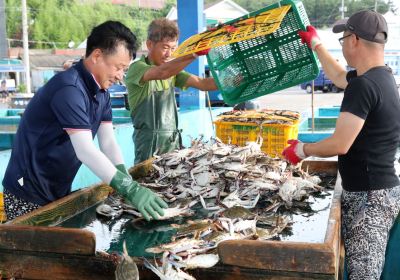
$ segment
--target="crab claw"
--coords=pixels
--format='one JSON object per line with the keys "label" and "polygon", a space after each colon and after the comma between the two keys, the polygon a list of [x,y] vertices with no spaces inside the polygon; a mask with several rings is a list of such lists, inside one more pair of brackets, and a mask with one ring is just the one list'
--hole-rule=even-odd
{"label": "crab claw", "polygon": [[200,135],[200,139],[197,141],[199,142],[204,138],[204,134],[198,134]]}
{"label": "crab claw", "polygon": [[200,195],[199,195],[201,203],[204,209],[209,210],[218,210],[221,208],[217,206],[213,207],[208,207],[208,209],[205,203],[204,198]]}
{"label": "crab claw", "polygon": [[258,194],[254,201],[252,205],[248,206],[242,206],[245,208],[254,208],[257,204],[258,201],[260,197],[260,193],[258,193]]}

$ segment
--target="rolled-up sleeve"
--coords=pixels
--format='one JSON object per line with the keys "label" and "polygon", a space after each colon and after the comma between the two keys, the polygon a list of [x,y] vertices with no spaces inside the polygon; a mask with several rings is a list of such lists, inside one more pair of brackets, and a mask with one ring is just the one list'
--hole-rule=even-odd
{"label": "rolled-up sleeve", "polygon": [[127,82],[130,83],[143,87],[145,83],[146,82],[139,82],[147,71],[149,69],[152,67],[156,67],[154,65],[150,65],[140,60],[135,62],[129,67],[127,75]]}
{"label": "rolled-up sleeve", "polygon": [[182,71],[177,74],[175,80],[175,84],[174,86],[184,91],[188,90],[189,87],[185,87],[185,85],[187,81],[190,77],[193,74],[191,74],[187,72],[182,70]]}

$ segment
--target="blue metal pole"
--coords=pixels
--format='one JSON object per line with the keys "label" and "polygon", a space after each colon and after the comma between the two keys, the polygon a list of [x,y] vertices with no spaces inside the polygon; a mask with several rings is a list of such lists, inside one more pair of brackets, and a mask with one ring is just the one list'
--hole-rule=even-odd
{"label": "blue metal pole", "polygon": [[[203,31],[204,25],[204,4],[203,0],[177,0],[178,25],[181,35],[178,43],[181,43],[192,36],[196,34],[196,31],[200,33]],[[197,110],[205,107],[205,92],[190,87],[186,92],[180,91],[179,104],[181,111],[186,110]],[[199,77],[203,77],[204,69],[204,57],[200,57],[184,69],[188,72]]]}

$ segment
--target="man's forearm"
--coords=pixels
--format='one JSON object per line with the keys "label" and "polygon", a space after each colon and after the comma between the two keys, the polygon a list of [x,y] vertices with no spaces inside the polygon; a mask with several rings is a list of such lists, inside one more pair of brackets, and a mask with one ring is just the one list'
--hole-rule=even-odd
{"label": "man's forearm", "polygon": [[304,149],[307,155],[309,156],[322,157],[322,158],[326,157],[330,157],[338,155],[343,154],[342,148],[338,144],[332,136],[330,136],[316,143],[307,143]]}
{"label": "man's forearm", "polygon": [[201,84],[200,88],[199,89],[203,91],[213,91],[218,90],[218,87],[214,79],[215,78],[205,78]]}
{"label": "man's forearm", "polygon": [[108,184],[109,184],[117,171],[116,167],[112,164],[110,160],[99,150],[95,146],[93,142],[92,135],[91,131],[80,131],[70,135],[71,142],[75,151],[77,158],[83,163],[96,175],[102,180]]}
{"label": "man's forearm", "polygon": [[124,160],[123,157],[122,152],[116,141],[114,134],[113,126],[112,123],[102,123],[99,128],[97,133],[99,145],[100,149],[114,165],[115,166],[122,164],[124,164]]}
{"label": "man's forearm", "polygon": [[163,64],[160,66],[158,66],[158,70],[159,78],[160,79],[164,80],[176,75],[184,69],[192,62],[196,59],[192,54],[190,54],[185,56],[177,58],[173,60]]}
{"label": "man's forearm", "polygon": [[185,87],[190,87],[198,89],[202,91],[213,91],[218,90],[218,87],[214,79],[215,78],[201,78],[197,76],[193,75],[191,75],[185,84]]}
{"label": "man's forearm", "polygon": [[343,84],[343,80],[341,78],[343,74],[348,72],[343,68],[344,67],[337,62],[325,48],[322,44],[316,48],[316,52],[317,54],[323,69],[327,77],[336,85],[342,88],[345,88],[347,84]]}

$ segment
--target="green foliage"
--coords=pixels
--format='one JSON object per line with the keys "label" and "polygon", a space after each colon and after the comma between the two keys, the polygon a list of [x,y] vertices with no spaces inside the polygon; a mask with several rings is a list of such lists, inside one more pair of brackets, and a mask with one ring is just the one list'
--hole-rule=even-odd
{"label": "green foliage", "polygon": [[[302,0],[311,24],[317,28],[323,28],[323,26],[328,26],[328,27],[341,18],[342,12],[338,10],[341,5],[341,0],[323,0],[319,1],[311,0]],[[354,0],[344,0],[344,6],[347,7],[347,12],[344,12],[344,17],[350,17],[354,13],[358,11],[363,10],[369,9],[371,10],[375,8],[375,0],[362,0],[358,1]],[[377,12],[382,13],[386,12],[389,10],[395,11],[396,10],[392,2],[390,0],[387,4],[385,0],[377,0]]]}
{"label": "green foliage", "polygon": [[[93,27],[98,25],[108,20],[114,20],[119,21],[127,26],[137,36],[139,44],[141,39],[145,40],[147,36],[147,27],[153,19],[164,17],[167,15],[172,6],[176,5],[176,0],[168,0],[164,8],[159,11],[155,11],[122,5],[114,5],[109,2],[105,2],[97,0],[93,4],[88,1],[82,3],[82,0],[27,0],[28,16],[28,22],[34,22],[29,27],[28,40],[37,42],[28,44],[30,48],[43,49],[45,48],[54,49],[52,42],[56,43],[57,48],[67,48],[70,41],[74,41],[76,46],[85,40],[90,33]],[[21,0],[6,0],[5,4],[7,8],[6,16],[7,38],[18,39],[22,39],[22,25]],[[18,41],[11,41],[11,46],[22,46],[22,42]]]}
{"label": "green foliage", "polygon": [[[305,8],[311,24],[318,28],[328,27],[333,24],[336,20],[341,18],[341,12],[339,11],[342,1],[340,0],[301,0]],[[347,8],[347,12],[343,13],[345,17],[349,17],[355,12],[366,9],[374,9],[375,5],[375,0],[344,0],[344,4]],[[255,11],[269,5],[277,2],[277,0],[260,0],[256,1],[252,0],[231,0],[250,12]],[[394,0],[377,0],[377,10],[380,14],[390,10],[396,13],[397,9],[394,4]],[[204,4],[215,2],[215,0],[204,0]]]}
{"label": "green foliage", "polygon": [[[117,5],[97,0],[93,4],[89,1],[73,0],[27,0],[28,12],[28,22],[34,22],[29,24],[28,37],[30,41],[37,41],[33,43],[29,43],[29,47],[38,49],[47,48],[54,49],[52,42],[64,44],[57,44],[57,48],[67,48],[68,42],[74,41],[76,46],[85,40],[90,33],[93,27],[107,20],[117,20],[128,26],[137,37],[139,43],[147,38],[147,27],[153,19],[165,17],[173,6],[177,5],[177,0],[168,0],[162,10],[156,11],[123,5]],[[311,23],[318,28],[327,28],[342,16],[339,10],[342,0],[302,0]],[[21,0],[5,0],[6,10],[7,38],[22,40],[22,27]],[[364,9],[374,9],[375,0],[344,0],[344,4],[348,8],[344,15],[346,18],[355,12]],[[250,12],[260,9],[276,2],[278,0],[232,0]],[[395,0],[377,0],[378,12],[382,13],[390,10],[396,13]],[[11,46],[22,46],[22,41],[11,41]],[[204,0],[205,4],[215,2],[215,0]]]}
{"label": "green foliage", "polygon": [[20,84],[18,88],[19,93],[26,93],[26,85],[24,84]]}

